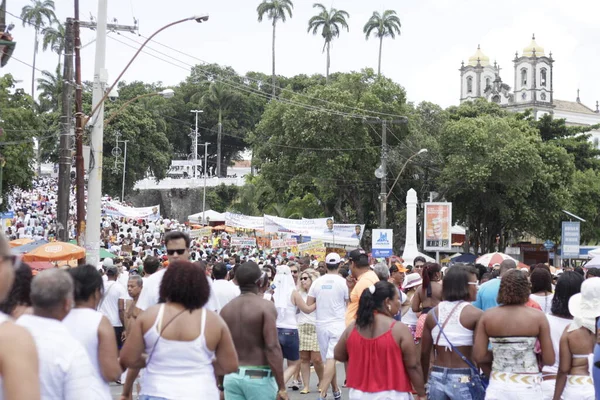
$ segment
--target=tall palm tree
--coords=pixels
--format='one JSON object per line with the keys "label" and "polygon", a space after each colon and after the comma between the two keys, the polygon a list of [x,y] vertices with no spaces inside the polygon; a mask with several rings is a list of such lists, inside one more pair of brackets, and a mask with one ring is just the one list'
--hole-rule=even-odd
{"label": "tall palm tree", "polygon": [[394,10],[386,10],[381,14],[375,11],[364,27],[363,32],[365,33],[367,41],[372,34],[380,39],[379,48],[378,71],[378,76],[381,76],[381,71],[382,49],[383,39],[388,36],[395,40],[396,35],[400,35],[401,22]]}
{"label": "tall palm tree", "polygon": [[35,36],[32,74],[31,93],[32,98],[34,98],[35,92],[35,71],[36,61],[39,45],[39,35],[42,29],[56,21],[55,8],[54,0],[31,0],[32,5],[27,5],[22,8],[21,17],[24,26],[28,24],[32,25],[35,30]]}
{"label": "tall palm tree", "polygon": [[232,107],[237,100],[237,94],[232,91],[224,84],[221,82],[217,81],[210,84],[209,90],[202,98],[203,105],[217,111],[218,115],[218,127],[217,150],[217,176],[221,178],[221,166],[222,162],[221,151],[222,123],[223,113]]}
{"label": "tall palm tree", "polygon": [[61,62],[61,57],[63,54],[65,46],[65,26],[58,21],[56,21],[56,25],[47,27],[42,29],[42,33],[43,37],[42,46],[43,51],[45,51],[49,48],[58,55],[58,64],[60,68]]}
{"label": "tall palm tree", "polygon": [[37,79],[38,86],[37,87],[40,92],[38,98],[41,109],[60,113],[61,96],[63,85],[63,78],[60,69],[60,64],[56,70],[55,75],[48,71],[42,71],[42,77]]}
{"label": "tall palm tree", "polygon": [[265,0],[257,7],[258,19],[261,23],[265,15],[272,21],[273,30],[272,35],[272,97],[274,98],[276,94],[276,77],[275,70],[276,60],[275,55],[276,29],[277,21],[280,20],[285,23],[287,18],[286,13],[291,19],[292,15],[293,4],[291,0]]}
{"label": "tall palm tree", "polygon": [[321,29],[321,34],[325,41],[323,51],[327,51],[326,80],[328,82],[330,66],[330,47],[332,40],[340,35],[340,28],[344,28],[349,31],[347,20],[349,16],[348,12],[332,8],[328,10],[325,6],[319,3],[315,3],[312,8],[317,8],[321,11],[309,20],[308,27],[308,33],[312,31],[313,35],[317,34],[319,29]]}

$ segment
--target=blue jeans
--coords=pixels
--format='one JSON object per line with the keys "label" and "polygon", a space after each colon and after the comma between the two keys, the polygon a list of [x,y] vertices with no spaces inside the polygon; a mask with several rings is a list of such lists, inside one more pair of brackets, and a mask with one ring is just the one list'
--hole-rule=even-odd
{"label": "blue jeans", "polygon": [[483,400],[485,396],[485,392],[481,383],[479,375],[474,374],[470,368],[447,368],[432,366],[429,377],[428,400]]}
{"label": "blue jeans", "polygon": [[[595,390],[595,394],[596,400],[600,400],[600,368],[599,368],[594,365],[593,370],[592,368],[593,375],[593,379]],[[594,363],[595,363],[600,361],[600,345],[596,344],[594,350]]]}
{"label": "blue jeans", "polygon": [[291,361],[296,361],[300,359],[300,354],[299,349],[300,343],[298,329],[277,328],[279,341],[282,351],[284,359]]}

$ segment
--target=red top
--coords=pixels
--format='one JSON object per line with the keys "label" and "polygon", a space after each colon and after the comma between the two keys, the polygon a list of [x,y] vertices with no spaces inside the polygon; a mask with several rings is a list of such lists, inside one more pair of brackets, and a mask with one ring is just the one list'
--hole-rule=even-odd
{"label": "red top", "polygon": [[396,322],[393,322],[389,330],[380,336],[370,339],[362,337],[355,327],[352,331],[347,341],[347,351],[349,355],[347,377],[347,386],[364,392],[373,393],[385,391],[412,392],[412,386],[407,372],[403,363],[402,351],[392,334],[392,329]]}

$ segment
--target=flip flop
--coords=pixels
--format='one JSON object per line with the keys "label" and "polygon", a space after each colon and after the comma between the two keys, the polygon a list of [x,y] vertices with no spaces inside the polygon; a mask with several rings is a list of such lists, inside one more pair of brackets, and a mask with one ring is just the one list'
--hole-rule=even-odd
{"label": "flip flop", "polygon": [[304,388],[301,392],[300,390],[300,394],[309,394],[310,392],[311,391],[307,388]]}

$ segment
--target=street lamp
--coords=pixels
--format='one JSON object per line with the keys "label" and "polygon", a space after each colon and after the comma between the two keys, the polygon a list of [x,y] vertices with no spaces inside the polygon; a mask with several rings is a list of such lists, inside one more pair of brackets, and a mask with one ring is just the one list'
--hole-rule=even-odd
{"label": "street lamp", "polygon": [[[380,222],[380,227],[385,229],[386,225],[386,221],[387,201],[400,177],[410,161],[415,157],[424,153],[428,152],[428,150],[424,148],[415,153],[408,158],[402,167],[389,191],[387,194],[383,193],[380,196],[381,207]],[[380,166],[375,172],[376,177],[380,179],[384,177],[382,166]]]}
{"label": "street lamp", "polygon": [[[107,0],[100,0],[98,10],[97,37],[103,40],[97,40],[96,57],[94,75],[93,109],[88,117],[83,120],[82,114],[78,115],[79,122],[77,126],[81,131],[92,119],[91,145],[93,153],[94,164],[89,167],[87,216],[84,216],[84,212],[78,212],[78,244],[85,244],[88,258],[87,262],[93,265],[97,265],[99,261],[102,187],[102,158],[104,118],[104,103],[123,76],[146,45],[158,34],[168,28],[187,21],[205,22],[209,19],[208,15],[193,16],[170,23],[159,29],[146,39],[110,87],[104,91],[103,80],[106,76],[105,65],[105,48]],[[78,191],[77,201],[82,204],[77,210],[84,210],[83,205],[85,200],[83,191]],[[78,180],[83,181],[83,162],[77,164]],[[81,232],[85,226],[85,235]],[[92,120],[97,112],[98,116]]]}
{"label": "street lamp", "polygon": [[194,136],[193,145],[194,151],[193,149],[194,160],[193,171],[194,185],[197,175],[198,152],[197,145],[198,147],[198,114],[203,113],[203,110],[191,110],[190,112],[195,114],[195,129]]}
{"label": "street lamp", "polygon": [[[173,97],[175,93],[172,89],[166,89],[162,91],[154,93],[148,93],[137,96],[131,99],[126,102],[118,109],[114,112],[104,121],[104,125],[108,124],[128,106],[132,103],[142,98],[148,97],[159,96],[164,97],[162,98],[168,99]],[[115,93],[108,97],[112,98],[116,97],[115,94],[118,96],[118,93]]]}

